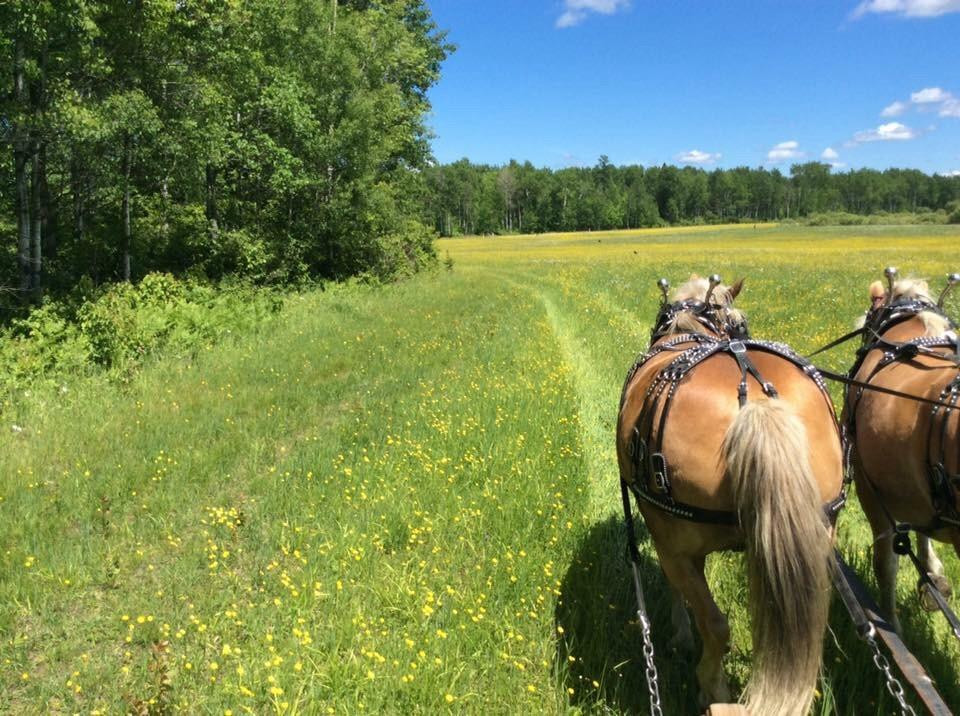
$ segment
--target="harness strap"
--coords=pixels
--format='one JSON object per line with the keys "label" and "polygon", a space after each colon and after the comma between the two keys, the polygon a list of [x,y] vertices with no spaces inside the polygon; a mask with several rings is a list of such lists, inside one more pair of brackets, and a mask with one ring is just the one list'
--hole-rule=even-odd
{"label": "harness strap", "polygon": [[736,512],[704,508],[676,501],[671,498],[666,498],[651,492],[643,486],[643,481],[639,480],[629,485],[630,490],[637,497],[665,512],[690,521],[712,524],[736,526],[740,523]]}
{"label": "harness strap", "polygon": [[881,336],[876,336],[874,342],[870,345],[868,351],[881,347],[887,348],[887,353],[893,357],[889,360],[910,360],[920,355],[946,361],[960,366],[960,357],[946,353],[942,353],[932,349],[937,347],[956,348],[956,340],[947,336],[923,337],[901,342],[891,341]]}
{"label": "harness strap", "polygon": [[[940,399],[945,400],[948,406],[941,410],[940,406],[934,406],[931,411],[930,424],[927,436],[927,449],[928,473],[936,521],[954,525],[960,524],[960,516],[956,508],[956,496],[952,476],[949,475],[947,467],[947,435],[950,418],[960,396],[960,374],[941,390]],[[935,447],[934,434],[939,434],[939,451]],[[935,428],[939,420],[939,431]]]}
{"label": "harness strap", "polygon": [[741,371],[741,378],[738,388],[738,400],[741,408],[746,405],[748,384],[747,378],[748,374],[754,377],[761,386],[763,392],[771,398],[777,399],[779,396],[772,384],[764,380],[747,354],[746,345],[741,341],[730,341],[729,346],[729,352],[735,358]]}
{"label": "harness strap", "polygon": [[960,640],[960,620],[952,610],[940,591],[933,582],[924,568],[919,558],[913,550],[911,545],[909,525],[897,525],[895,529],[895,534],[893,542],[893,547],[895,554],[908,556],[919,575],[919,584],[927,590],[928,595],[932,597],[937,607],[944,615],[955,637]]}

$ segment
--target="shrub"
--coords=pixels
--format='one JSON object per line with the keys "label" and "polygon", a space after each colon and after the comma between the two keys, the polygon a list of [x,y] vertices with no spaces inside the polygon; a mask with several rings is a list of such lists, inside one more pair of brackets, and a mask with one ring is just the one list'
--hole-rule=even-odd
{"label": "shrub", "polygon": [[409,277],[424,269],[436,268],[438,261],[434,243],[435,233],[417,220],[407,220],[400,231],[378,237],[375,241],[374,258],[366,278],[381,281],[392,281]]}
{"label": "shrub", "polygon": [[960,200],[956,200],[947,204],[947,223],[952,224],[960,224]]}
{"label": "shrub", "polygon": [[98,292],[87,282],[81,282],[71,294],[58,301],[46,301],[23,318],[12,322],[0,339],[0,392],[7,393],[40,381],[57,382],[69,375],[88,373],[98,368],[117,378],[127,378],[149,356],[161,353],[192,353],[229,335],[241,332],[262,322],[283,306],[283,296],[275,291],[243,284],[215,286],[176,279],[168,274],[149,274],[138,284],[114,284]]}

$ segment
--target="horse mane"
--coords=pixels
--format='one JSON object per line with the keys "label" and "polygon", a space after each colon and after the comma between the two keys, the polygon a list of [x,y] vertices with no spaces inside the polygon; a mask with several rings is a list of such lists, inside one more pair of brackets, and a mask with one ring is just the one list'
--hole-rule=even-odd
{"label": "horse mane", "polygon": [[[928,283],[925,279],[915,278],[905,278],[895,282],[893,288],[893,300],[906,299],[915,299],[929,303],[934,305],[934,300],[931,296]],[[936,337],[941,337],[947,334],[951,329],[949,320],[944,316],[932,311],[921,311],[916,317],[922,322],[924,329],[923,336]],[[858,327],[863,327],[866,317],[858,321]],[[879,285],[879,281],[874,283]]]}
{"label": "horse mane", "polygon": [[929,286],[927,280],[916,278],[905,278],[895,282],[893,288],[893,300],[904,299],[916,299],[932,303],[934,302],[930,294]]}
{"label": "horse mane", "polygon": [[[691,300],[705,301],[709,288],[709,281],[705,278],[694,275],[687,281],[676,288],[671,298],[672,302]],[[682,311],[676,315],[667,328],[667,335],[686,333],[695,333],[710,334],[709,330],[698,321],[691,311]],[[712,294],[711,299],[725,309],[728,320],[736,323],[741,321],[743,317],[740,311],[730,307],[733,301],[733,297],[729,286],[721,284],[716,286]]]}
{"label": "horse mane", "polygon": [[941,337],[947,334],[951,329],[949,321],[946,317],[931,311],[923,311],[918,316],[924,326],[924,336]]}

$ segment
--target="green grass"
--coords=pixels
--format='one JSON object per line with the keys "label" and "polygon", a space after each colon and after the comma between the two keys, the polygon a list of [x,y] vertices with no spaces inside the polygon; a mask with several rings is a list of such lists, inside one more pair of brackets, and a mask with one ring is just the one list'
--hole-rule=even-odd
{"label": "green grass", "polygon": [[[94,377],[76,382],[66,394],[37,392],[5,407],[0,424],[0,711],[11,712],[394,713],[459,711],[500,713],[645,711],[646,698],[622,526],[612,437],[623,374],[646,342],[657,299],[654,279],[665,274],[677,283],[694,271],[748,277],[740,302],[756,336],[788,341],[804,352],[847,330],[865,306],[866,285],[889,263],[933,278],[950,271],[960,230],[950,227],[738,228],[446,241],[456,269],[382,289],[348,287],[291,298],[279,316],[192,359],[154,363],[121,388]],[[840,608],[834,606],[817,709],[819,713],[880,714],[892,711],[884,686]],[[645,541],[645,568],[666,713],[693,713],[696,705],[695,656],[671,652],[666,585]],[[949,704],[960,704],[960,650],[948,637],[940,616],[920,613],[905,564],[899,594],[908,644],[931,671]],[[750,675],[749,623],[741,557],[721,554],[708,561],[710,581],[734,631],[727,671],[738,690]],[[855,500],[840,518],[841,551],[870,584],[869,533]],[[837,370],[850,363],[851,347],[833,351],[822,363]],[[950,577],[960,586],[958,559],[941,550]]]}

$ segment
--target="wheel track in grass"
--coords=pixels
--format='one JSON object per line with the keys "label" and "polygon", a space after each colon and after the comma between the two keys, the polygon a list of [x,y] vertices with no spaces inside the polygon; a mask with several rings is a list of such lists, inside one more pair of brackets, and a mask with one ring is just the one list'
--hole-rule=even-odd
{"label": "wheel track in grass", "polygon": [[512,287],[534,295],[541,304],[565,364],[570,367],[573,387],[576,395],[583,455],[588,471],[589,518],[595,521],[606,517],[618,509],[616,488],[618,473],[614,443],[617,396],[602,378],[589,349],[576,335],[562,310],[551,296],[549,289],[539,284],[534,276],[530,275],[530,283],[525,283],[507,272],[491,271],[500,279]]}

